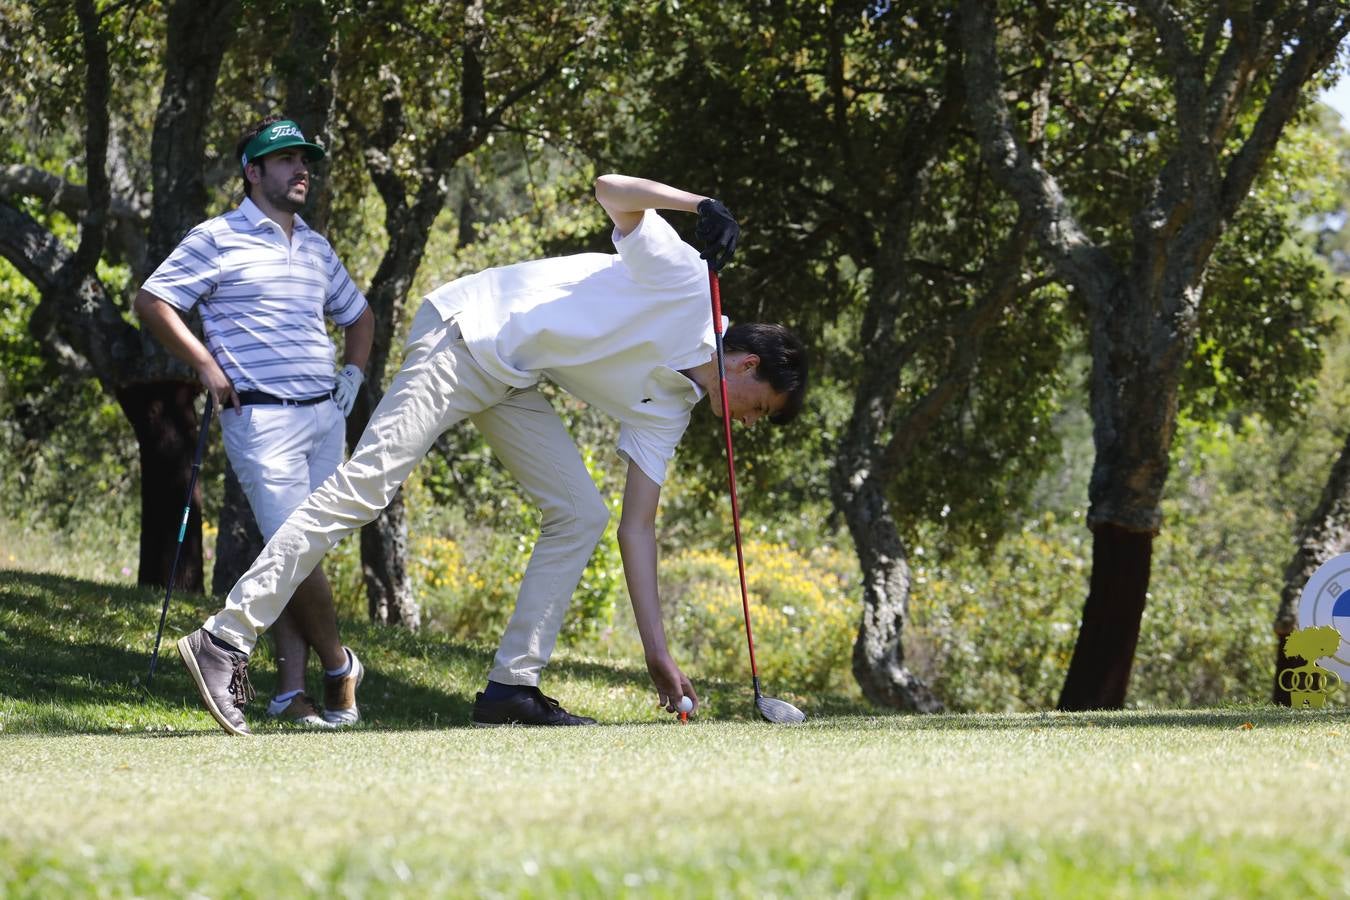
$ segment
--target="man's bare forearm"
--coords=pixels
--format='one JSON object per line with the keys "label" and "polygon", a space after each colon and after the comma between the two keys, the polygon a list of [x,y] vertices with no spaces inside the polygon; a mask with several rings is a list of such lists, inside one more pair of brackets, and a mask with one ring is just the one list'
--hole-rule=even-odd
{"label": "man's bare forearm", "polygon": [[134,301],[134,309],[137,315],[148,328],[153,336],[175,357],[199,373],[214,363],[209,351],[184,323],[176,309],[160,298],[141,290]]}
{"label": "man's bare forearm", "polygon": [[372,312],[368,306],[361,316],[353,323],[344,329],[344,363],[356,366],[360,370],[365,370],[373,343],[374,329],[374,318]]}

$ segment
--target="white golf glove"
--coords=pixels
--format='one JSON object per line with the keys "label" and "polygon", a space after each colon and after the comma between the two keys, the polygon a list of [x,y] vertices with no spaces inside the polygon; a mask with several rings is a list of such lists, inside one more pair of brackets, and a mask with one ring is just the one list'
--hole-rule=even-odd
{"label": "white golf glove", "polygon": [[343,414],[344,418],[349,415],[354,405],[359,390],[364,381],[364,376],[362,371],[354,365],[348,364],[337,374],[333,398]]}

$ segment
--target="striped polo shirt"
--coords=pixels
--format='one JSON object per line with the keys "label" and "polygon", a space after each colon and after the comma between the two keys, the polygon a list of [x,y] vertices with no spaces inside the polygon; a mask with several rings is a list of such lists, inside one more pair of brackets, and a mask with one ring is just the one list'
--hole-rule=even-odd
{"label": "striped polo shirt", "polygon": [[352,325],[368,306],[328,241],[295,216],[292,240],[288,242],[284,231],[246,197],[239,208],[195,226],[144,283],[142,289],[186,313],[199,303],[206,345],[236,390],[260,390],[287,399],[304,399],[331,392],[335,382],[335,349],[324,325],[325,314],[341,327]]}

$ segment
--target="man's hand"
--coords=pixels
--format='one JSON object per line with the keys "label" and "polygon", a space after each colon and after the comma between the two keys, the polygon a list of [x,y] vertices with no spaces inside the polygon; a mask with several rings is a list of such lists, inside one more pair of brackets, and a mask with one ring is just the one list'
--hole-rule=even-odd
{"label": "man's hand", "polygon": [[218,364],[208,356],[209,363],[198,370],[198,376],[210,394],[214,397],[216,407],[223,411],[227,406],[232,407],[237,415],[241,413],[241,407],[238,397],[233,385]]}
{"label": "man's hand", "polygon": [[735,251],[740,229],[738,223],[724,204],[717,200],[709,198],[701,201],[697,206],[698,218],[695,235],[703,247],[701,258],[706,259],[713,270],[719,272],[731,258]]}
{"label": "man's hand", "polygon": [[663,708],[668,712],[674,713],[678,711],[677,706],[682,696],[690,698],[696,712],[698,705],[698,697],[690,681],[667,654],[666,656],[647,658],[647,667],[658,693],[658,706]]}
{"label": "man's hand", "polygon": [[333,398],[345,418],[349,415],[354,405],[359,390],[364,381],[364,376],[360,368],[352,364],[347,364],[337,375]]}

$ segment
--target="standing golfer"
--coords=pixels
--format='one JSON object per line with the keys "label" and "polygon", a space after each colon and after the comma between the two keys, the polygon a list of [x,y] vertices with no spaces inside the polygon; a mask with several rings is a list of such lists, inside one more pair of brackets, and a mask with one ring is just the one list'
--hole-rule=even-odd
{"label": "standing golfer", "polygon": [[[466,418],[472,421],[542,513],[541,529],[485,690],[476,697],[472,720],[479,725],[586,725],[595,720],[571,714],[538,688],[573,590],[608,521],[608,511],[560,419],[536,386],[542,376],[619,420],[618,452],[629,463],[618,540],[647,666],[662,706],[674,713],[681,696],[698,697],[667,649],[658,595],[655,520],[661,483],[696,403],[719,386],[707,266],[720,267],[732,255],[739,229],[725,206],[715,200],[642,179],[607,174],[596,182],[596,197],[613,221],[616,255],[592,253],[520,263],[461,278],[430,293],[413,321],[405,360],[349,459],[287,519],[227,598],[225,607],[178,644],[208,709],[227,732],[242,732],[240,672],[258,637],[278,617],[292,592],[339,539],[375,518],[442,432]],[[724,335],[730,415],[748,425],[763,416],[785,423],[799,411],[806,389],[806,360],[800,341],[779,325],[737,325]],[[680,238],[655,209],[696,212],[708,262]]]}
{"label": "standing golfer", "polygon": [[[143,285],[134,303],[137,314],[174,355],[194,368],[218,405],[225,449],[264,537],[270,539],[295,508],[336,469],[342,459],[346,417],[354,403],[372,343],[373,315],[328,242],[295,214],[304,206],[310,184],[310,162],[325,155],[292,121],[272,115],[245,134],[237,146],[246,197],[238,208],[195,227]],[[311,727],[338,727],[360,719],[354,695],[363,673],[360,661],[340,641],[331,591],[321,568],[312,565],[288,590],[270,617],[278,661],[278,692],[267,710],[273,717]],[[312,645],[325,667],[323,711],[305,693],[306,661]],[[346,365],[335,375],[335,349],[324,326],[325,314],[344,330]],[[206,342],[204,347],[179,317],[199,303]],[[237,687],[241,696],[249,691],[242,666]],[[248,730],[241,716],[231,726],[242,733]]]}

